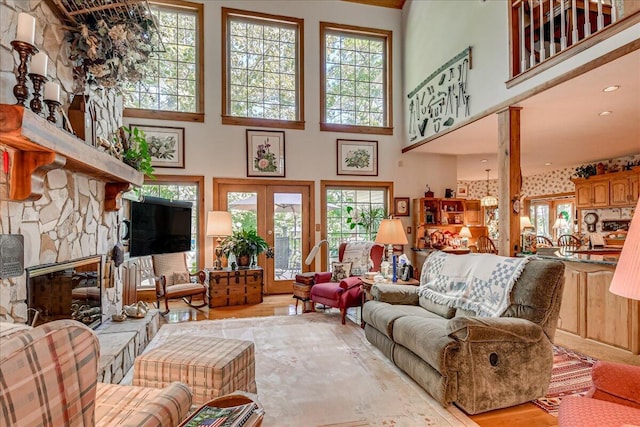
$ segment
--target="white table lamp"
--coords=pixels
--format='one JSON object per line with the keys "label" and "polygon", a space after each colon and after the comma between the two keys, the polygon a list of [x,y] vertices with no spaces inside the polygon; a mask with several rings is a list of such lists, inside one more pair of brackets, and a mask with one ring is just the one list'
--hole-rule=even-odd
{"label": "white table lamp", "polygon": [[463,226],[459,232],[459,236],[461,240],[461,244],[464,249],[468,248],[468,242],[470,237],[471,239],[472,235],[472,234],[468,226]]}
{"label": "white table lamp", "polygon": [[214,270],[221,270],[222,268],[221,263],[222,249],[220,245],[222,241],[222,237],[230,236],[232,233],[232,223],[231,214],[226,211],[209,211],[207,219],[207,237],[217,237],[214,249]]}

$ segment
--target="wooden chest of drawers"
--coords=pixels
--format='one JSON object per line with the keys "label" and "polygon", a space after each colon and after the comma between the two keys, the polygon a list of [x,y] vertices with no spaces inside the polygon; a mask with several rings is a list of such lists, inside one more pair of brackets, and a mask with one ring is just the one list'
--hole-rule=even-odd
{"label": "wooden chest of drawers", "polygon": [[209,271],[209,308],[217,307],[261,303],[263,300],[262,292],[263,288],[263,269],[259,268],[232,270],[226,269]]}

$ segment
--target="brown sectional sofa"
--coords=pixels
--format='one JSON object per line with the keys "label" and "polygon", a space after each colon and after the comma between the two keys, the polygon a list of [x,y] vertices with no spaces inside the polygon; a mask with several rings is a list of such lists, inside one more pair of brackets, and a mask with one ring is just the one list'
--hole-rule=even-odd
{"label": "brown sectional sofa", "polygon": [[443,405],[454,403],[470,415],[523,403],[544,395],[548,387],[553,363],[552,345],[560,306],[564,281],[564,263],[557,261],[531,259],[513,286],[510,296],[511,304],[501,317],[476,317],[475,313],[442,305],[418,295],[418,286],[382,284],[371,287],[373,300],[365,303],[363,310],[366,338]]}
{"label": "brown sectional sofa", "polygon": [[103,426],[114,425],[145,426],[177,426],[185,417],[192,403],[192,392],[186,384],[175,382],[163,389],[100,383],[97,381],[99,353],[98,339],[91,329],[74,320],[58,320],[33,328],[0,324],[0,426]]}

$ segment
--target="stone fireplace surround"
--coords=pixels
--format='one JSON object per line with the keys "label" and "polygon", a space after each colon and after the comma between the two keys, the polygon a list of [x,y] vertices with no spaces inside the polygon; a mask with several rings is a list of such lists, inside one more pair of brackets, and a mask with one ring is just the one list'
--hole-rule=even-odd
{"label": "stone fireplace surround", "polygon": [[[2,201],[0,208],[0,232],[4,234],[20,234],[24,235],[25,267],[68,261],[74,259],[98,255],[103,256],[108,260],[103,264],[102,296],[102,313],[103,321],[122,310],[122,267],[110,269],[103,267],[109,263],[108,255],[117,241],[117,231],[118,211],[108,212],[104,210],[105,182],[67,169],[57,169],[46,173],[43,197],[35,201]],[[26,273],[18,277],[0,280],[0,321],[26,323],[28,318],[27,309]]]}

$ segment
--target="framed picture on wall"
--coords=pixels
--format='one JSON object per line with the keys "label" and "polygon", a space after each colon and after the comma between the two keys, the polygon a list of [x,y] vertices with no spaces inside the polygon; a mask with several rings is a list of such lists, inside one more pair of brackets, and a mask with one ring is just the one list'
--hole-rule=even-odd
{"label": "framed picture on wall", "polygon": [[457,184],[456,197],[458,198],[467,199],[468,197],[468,185],[466,184]]}
{"label": "framed picture on wall", "polygon": [[149,151],[151,158],[151,166],[159,168],[185,168],[185,128],[131,124],[130,129],[137,128],[145,133],[146,139],[149,147]]}
{"label": "framed picture on wall", "polygon": [[378,170],[377,141],[337,139],[337,175],[359,175],[378,176]]}
{"label": "framed picture on wall", "polygon": [[410,216],[410,199],[407,197],[398,197],[394,199],[394,216]]}
{"label": "framed picture on wall", "polygon": [[247,177],[285,177],[285,135],[284,131],[275,131],[247,129],[246,134],[247,156]]}

